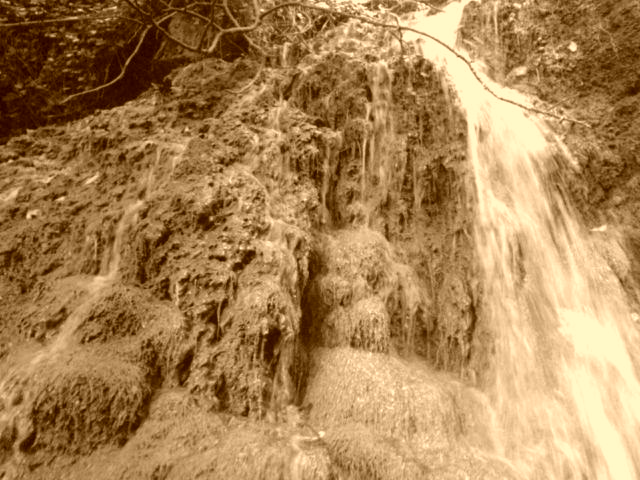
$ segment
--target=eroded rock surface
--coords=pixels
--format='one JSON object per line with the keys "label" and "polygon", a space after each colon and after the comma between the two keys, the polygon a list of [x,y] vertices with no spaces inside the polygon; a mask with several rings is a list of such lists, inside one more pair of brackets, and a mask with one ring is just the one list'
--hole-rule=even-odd
{"label": "eroded rock surface", "polygon": [[[2,323],[0,327],[0,455],[7,478],[378,478],[516,478],[508,467],[488,454],[495,447],[484,421],[490,421],[480,394],[472,388],[478,374],[490,364],[492,337],[480,320],[481,299],[472,244],[474,189],[467,160],[466,123],[441,75],[407,46],[393,48],[390,34],[354,21],[320,35],[310,50],[278,67],[260,67],[247,60],[202,60],[170,74],[170,90],[152,90],[132,102],[67,125],[36,130],[12,140],[0,150],[0,288]],[[617,240],[594,232],[594,243],[630,292],[637,273]],[[616,156],[594,156],[615,179],[626,171]],[[576,199],[585,182],[570,187]]]}

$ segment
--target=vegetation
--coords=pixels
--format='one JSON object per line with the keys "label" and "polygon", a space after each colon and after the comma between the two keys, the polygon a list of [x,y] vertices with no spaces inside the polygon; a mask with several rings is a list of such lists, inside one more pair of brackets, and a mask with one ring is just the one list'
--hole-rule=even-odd
{"label": "vegetation", "polygon": [[[0,72],[0,140],[24,129],[58,120],[63,120],[78,113],[85,112],[87,107],[104,106],[122,100],[124,91],[105,91],[91,99],[91,104],[77,105],[61,108],[57,106],[66,96],[81,90],[107,82],[118,75],[123,64],[136,44],[136,38],[140,27],[139,23],[129,19],[118,5],[91,0],[79,2],[31,2],[20,0],[16,2],[0,1],[0,61],[2,68]],[[133,82],[129,82],[131,93],[139,93]],[[129,80],[135,81],[134,74]]]}
{"label": "vegetation", "polygon": [[[290,52],[292,44],[308,52],[312,50],[309,43],[317,33],[341,20],[352,18],[392,31],[402,46],[402,32],[408,30],[441,42],[424,32],[400,25],[395,14],[426,7],[436,12],[438,8],[426,3],[389,1],[384,4],[392,15],[382,21],[365,16],[349,2],[329,7],[300,2],[244,0],[230,4],[229,0],[190,1],[178,0],[113,0],[109,2],[62,2],[47,0],[11,2],[0,0],[0,32],[12,32],[0,39],[0,142],[28,128],[81,117],[96,108],[109,108],[136,97],[153,83],[162,84],[165,76],[174,67],[209,55],[229,61],[244,55],[256,55],[264,63],[277,63],[283,52]],[[500,97],[485,85],[489,92],[502,100],[557,119],[581,123]],[[482,81],[465,56],[451,50],[462,60],[467,63],[478,80]]]}
{"label": "vegetation", "polygon": [[[160,83],[168,71],[177,65],[204,55],[230,60],[251,53],[267,58],[277,55],[276,47],[264,47],[306,38],[329,23],[328,15],[321,12],[314,15],[295,9],[284,10],[271,4],[264,5],[261,11],[257,3],[235,2],[230,6],[227,0],[188,3],[178,0],[156,0],[140,3],[131,0],[103,2],[92,0],[65,2],[53,0],[11,2],[1,0],[0,8],[0,142],[25,129],[82,116],[97,108],[107,108],[136,97],[153,82]],[[270,23],[254,34],[249,34],[269,15]]]}

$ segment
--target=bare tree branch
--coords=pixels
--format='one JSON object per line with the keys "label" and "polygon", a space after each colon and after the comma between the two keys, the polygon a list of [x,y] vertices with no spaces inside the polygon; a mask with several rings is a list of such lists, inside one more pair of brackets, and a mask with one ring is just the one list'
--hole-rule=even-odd
{"label": "bare tree branch", "polygon": [[[139,50],[145,37],[151,28],[155,28],[169,40],[174,42],[186,50],[207,55],[213,54],[223,36],[233,34],[242,34],[250,46],[254,48],[264,59],[266,55],[262,47],[247,35],[258,28],[265,18],[280,10],[294,7],[322,12],[329,15],[349,18],[378,27],[391,30],[397,37],[403,48],[402,31],[409,31],[430,39],[450,52],[457,58],[465,63],[475,78],[489,94],[501,101],[535,113],[547,116],[562,121],[567,121],[592,128],[585,122],[558,115],[532,106],[528,106],[502,96],[493,91],[485,82],[467,58],[459,52],[439,39],[426,32],[410,27],[401,25],[396,17],[396,24],[390,24],[360,15],[342,12],[334,9],[295,1],[281,3],[261,12],[259,7],[258,0],[252,0],[254,15],[252,23],[242,26],[229,7],[228,0],[222,0],[222,5],[225,15],[231,22],[233,26],[229,28],[223,28],[214,23],[214,0],[210,2],[196,2],[188,4],[181,8],[175,8],[165,0],[159,0],[166,8],[159,14],[161,18],[155,18],[153,14],[145,10],[134,0],[124,0],[128,5],[141,15],[148,26],[144,29],[136,48],[127,60],[120,74],[113,80],[106,84],[90,90],[69,96],[62,103],[66,103],[72,99],[107,88],[122,79],[128,66]],[[194,46],[188,44],[172,35],[162,24],[179,13],[189,15],[205,23],[198,45]],[[217,32],[209,45],[204,47],[203,43],[207,33],[211,28],[215,28]],[[194,10],[198,6],[208,6],[212,9],[209,18]],[[78,21],[81,17],[68,17],[70,18],[51,21],[53,23],[62,23],[66,21]],[[0,28],[8,28],[6,24],[0,24]]]}
{"label": "bare tree branch", "polygon": [[147,13],[139,7],[136,3],[131,0],[126,0],[124,1],[146,18],[148,23],[150,23],[167,38],[174,42],[185,49],[197,53],[204,53],[196,48],[181,41],[170,34],[165,28],[160,24],[171,18],[177,14],[177,12],[172,12],[164,16],[161,20],[157,20],[151,15]]}
{"label": "bare tree branch", "polygon": [[133,59],[139,51],[147,35],[153,27],[152,25],[148,25],[143,31],[134,50],[127,59],[119,75],[109,82],[92,89],[74,94],[70,95],[60,102],[61,106],[76,98],[97,92],[109,87],[120,81],[125,75],[128,67],[131,63]]}
{"label": "bare tree branch", "polygon": [[232,89],[225,89],[228,91],[235,94],[240,94],[245,92],[256,83],[260,76],[265,66],[265,62],[263,57],[263,61],[254,77],[245,85],[239,89],[234,90]]}
{"label": "bare tree branch", "polygon": [[[256,20],[252,25],[242,28],[243,33],[253,30],[258,27],[264,18],[278,10],[289,7],[300,7],[324,12],[330,14],[335,14],[358,20],[364,23],[387,29],[403,30],[412,32],[430,39],[443,47],[465,63],[475,78],[482,86],[485,90],[495,98],[503,102],[508,103],[531,112],[554,118],[560,121],[567,121],[592,128],[588,123],[529,106],[504,97],[494,92],[482,79],[469,60],[460,53],[439,39],[427,33],[411,27],[389,24],[372,19],[364,16],[340,12],[329,8],[306,4],[299,2],[286,2],[271,8],[260,14]],[[230,30],[240,31],[238,28]]]}
{"label": "bare tree branch", "polygon": [[228,5],[228,0],[223,0],[223,7],[227,16],[232,22],[236,28],[241,28],[240,24],[239,23],[231,11]]}
{"label": "bare tree branch", "polygon": [[198,50],[202,50],[204,46],[204,43],[208,33],[212,26],[214,26],[219,30],[221,29],[215,23],[215,0],[211,0],[209,4],[209,17],[205,26],[202,30],[199,41],[197,46]]}
{"label": "bare tree branch", "polygon": [[[243,28],[238,21],[232,12],[228,5],[228,0],[223,0],[223,7],[226,15],[230,19],[233,24],[235,28],[239,29]],[[245,35],[245,38],[250,45],[263,56],[265,55],[263,49],[259,46],[249,37]],[[254,0],[253,6],[256,16],[259,14],[259,8],[257,2]]]}
{"label": "bare tree branch", "polygon": [[96,15],[74,16],[56,19],[40,20],[20,22],[10,23],[0,23],[0,30],[5,29],[16,29],[37,27],[63,24],[68,23],[73,23],[83,21],[90,21],[112,19],[121,19],[138,23],[143,24],[140,20],[120,15],[115,15],[111,14],[107,15],[101,14],[103,15]]}
{"label": "bare tree branch", "polygon": [[142,15],[147,18],[149,18],[153,16],[152,12],[148,12],[146,11],[139,5],[138,4],[136,0],[125,0],[127,4],[128,4]]}

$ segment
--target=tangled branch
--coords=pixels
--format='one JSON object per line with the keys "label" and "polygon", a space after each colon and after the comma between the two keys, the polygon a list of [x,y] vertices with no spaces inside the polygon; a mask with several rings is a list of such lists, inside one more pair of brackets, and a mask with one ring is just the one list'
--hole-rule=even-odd
{"label": "tangled branch", "polygon": [[[477,81],[482,85],[483,89],[495,98],[503,102],[508,103],[528,111],[546,116],[562,121],[567,121],[585,126],[592,129],[592,127],[585,122],[567,117],[561,116],[548,111],[525,105],[516,101],[509,99],[498,94],[491,89],[481,77],[467,58],[459,52],[439,39],[423,31],[411,27],[395,24],[390,24],[378,21],[364,16],[345,13],[339,13],[341,15],[350,18],[378,27],[393,30],[399,30],[408,31],[430,39],[446,49],[459,59],[465,63]],[[331,14],[338,13],[335,10],[313,5],[304,4],[299,2],[288,2],[279,5],[265,12],[258,17],[259,21],[277,9],[289,7],[301,7],[320,11]],[[255,29],[259,25],[254,25],[252,29]]]}
{"label": "tangled branch", "polygon": [[[528,111],[563,121],[567,121],[589,127],[588,123],[559,115],[503,97],[491,89],[475,69],[470,61],[458,51],[431,34],[399,23],[386,23],[366,16],[339,11],[335,9],[296,1],[285,2],[261,11],[257,0],[252,0],[251,22],[243,26],[229,5],[229,0],[223,0],[220,6],[219,0],[211,0],[207,2],[195,2],[179,8],[174,7],[164,0],[159,0],[163,7],[159,12],[153,13],[146,10],[134,0],[124,0],[139,15],[147,26],[141,35],[137,46],[125,63],[121,73],[113,80],[106,84],[90,90],[72,95],[61,102],[66,103],[75,98],[102,90],[118,82],[124,77],[127,68],[139,50],[145,37],[153,27],[168,39],[186,50],[208,56],[214,55],[223,37],[236,34],[242,35],[247,42],[264,60],[268,55],[263,46],[259,45],[248,35],[262,25],[265,19],[283,9],[298,8],[320,12],[334,17],[354,19],[366,24],[400,33],[404,31],[411,32],[431,40],[450,52],[467,66],[475,78],[489,94],[500,101],[511,104]],[[189,16],[204,24],[196,45],[191,45],[171,34],[163,24],[178,14]],[[214,11],[215,6],[222,7],[223,16],[232,26],[224,28],[217,23]],[[215,32],[211,41],[207,45],[206,38],[209,32]],[[209,7],[209,16],[202,13],[203,7]]]}
{"label": "tangled branch", "polygon": [[109,82],[92,89],[70,95],[60,102],[61,106],[76,98],[101,91],[115,84],[124,78],[128,67],[141,48],[147,35],[153,27],[150,25],[145,27],[140,36],[137,44],[134,50],[125,63],[118,76]]}

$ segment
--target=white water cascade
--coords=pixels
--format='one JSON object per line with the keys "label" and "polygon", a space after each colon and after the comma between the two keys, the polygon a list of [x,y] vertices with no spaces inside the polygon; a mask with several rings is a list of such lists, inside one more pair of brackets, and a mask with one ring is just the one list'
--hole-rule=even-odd
{"label": "white water cascade", "polygon": [[[423,55],[440,67],[453,86],[468,122],[468,159],[472,163],[477,201],[474,242],[482,273],[482,315],[495,332],[495,371],[487,391],[496,413],[500,455],[509,460],[524,479],[574,479],[623,480],[640,478],[640,383],[638,379],[638,337],[622,287],[590,245],[587,233],[548,176],[554,162],[549,131],[536,119],[528,117],[522,109],[496,99],[483,88],[464,62],[434,41],[409,33],[404,40],[415,40]],[[411,27],[426,32],[453,47],[466,1],[450,4],[442,14],[416,18]],[[487,80],[493,90],[515,99],[515,92],[508,92]]]}

